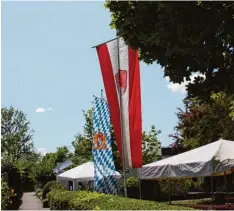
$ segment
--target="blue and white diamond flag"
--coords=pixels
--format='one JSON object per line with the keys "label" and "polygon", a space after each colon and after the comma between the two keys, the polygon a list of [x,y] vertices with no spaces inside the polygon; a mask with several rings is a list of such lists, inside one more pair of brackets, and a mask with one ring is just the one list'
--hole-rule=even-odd
{"label": "blue and white diamond flag", "polygon": [[104,193],[109,194],[117,194],[117,185],[115,172],[115,168],[112,151],[111,142],[111,137],[110,128],[111,130],[110,115],[109,108],[106,100],[101,98],[95,97],[94,101],[93,116],[93,138],[92,151],[94,166],[94,187],[95,191]]}

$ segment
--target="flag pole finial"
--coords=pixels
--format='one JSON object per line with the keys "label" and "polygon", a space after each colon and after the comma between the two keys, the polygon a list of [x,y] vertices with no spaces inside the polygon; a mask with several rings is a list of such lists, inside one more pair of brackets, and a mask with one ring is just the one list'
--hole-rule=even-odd
{"label": "flag pole finial", "polygon": [[101,99],[103,99],[103,89],[101,89]]}

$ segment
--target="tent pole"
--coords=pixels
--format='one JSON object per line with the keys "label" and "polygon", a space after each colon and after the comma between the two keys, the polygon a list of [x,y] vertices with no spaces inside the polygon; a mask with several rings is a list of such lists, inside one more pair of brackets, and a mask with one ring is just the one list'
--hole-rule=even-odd
{"label": "tent pole", "polygon": [[75,191],[75,183],[73,179],[73,191]]}
{"label": "tent pole", "polygon": [[171,205],[171,185],[170,178],[168,178],[169,186],[169,205]]}
{"label": "tent pole", "polygon": [[227,186],[227,176],[225,171],[224,170],[224,175],[225,183],[226,197],[225,196],[226,200],[227,204],[228,203],[227,196],[227,191],[228,193]]}
{"label": "tent pole", "polygon": [[139,190],[139,199],[141,200],[142,199],[141,186],[140,172],[140,171],[139,167],[137,170],[138,176]]}
{"label": "tent pole", "polygon": [[213,175],[211,175],[211,184],[212,198],[212,211],[214,208],[214,191],[213,188],[214,190],[213,185]]}
{"label": "tent pole", "polygon": [[231,179],[232,177],[232,186],[234,189],[234,181],[233,177],[234,173],[234,169],[231,168],[231,173],[232,171],[231,177],[232,175]]}
{"label": "tent pole", "polygon": [[154,198],[156,202],[157,200],[157,195],[158,197],[157,192],[157,180],[154,180]]}

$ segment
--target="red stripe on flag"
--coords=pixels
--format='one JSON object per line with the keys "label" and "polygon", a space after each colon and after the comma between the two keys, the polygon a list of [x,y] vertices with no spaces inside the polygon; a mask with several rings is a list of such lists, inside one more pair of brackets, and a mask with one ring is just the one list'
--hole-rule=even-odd
{"label": "red stripe on flag", "polygon": [[128,58],[129,56],[129,116],[130,138],[130,145],[131,149],[132,167],[134,168],[138,168],[142,167],[142,128],[141,107],[141,101],[140,80],[140,72],[138,54],[137,52],[129,47],[128,49],[129,51]]}
{"label": "red stripe on flag", "polygon": [[111,122],[112,122],[118,147],[118,149],[121,156],[122,154],[121,137],[120,116],[120,111],[117,92],[115,84],[115,80],[112,68],[112,66],[108,49],[106,44],[104,44],[97,47],[97,51],[101,68],[102,75],[106,94],[109,106],[111,118]]}

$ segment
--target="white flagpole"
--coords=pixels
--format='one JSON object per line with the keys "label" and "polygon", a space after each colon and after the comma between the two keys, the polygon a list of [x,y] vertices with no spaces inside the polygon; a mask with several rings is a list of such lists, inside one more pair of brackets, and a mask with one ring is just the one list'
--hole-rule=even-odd
{"label": "white flagpole", "polygon": [[[119,87],[119,92],[120,108],[120,122],[121,134],[122,150],[122,161],[123,171],[124,187],[124,194],[126,198],[127,196],[126,179],[126,169],[125,156],[124,158],[125,152],[124,138],[123,133],[123,126],[122,119],[123,121],[122,104],[122,92],[120,84]],[[118,67],[119,79],[119,83],[121,83],[120,65],[120,61],[119,48],[119,39],[117,36],[117,46],[118,62]]]}

